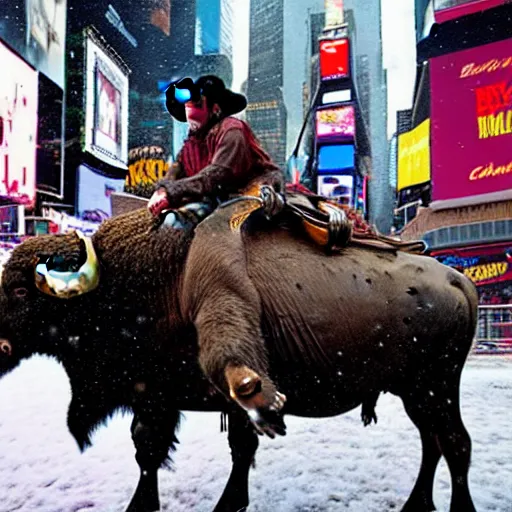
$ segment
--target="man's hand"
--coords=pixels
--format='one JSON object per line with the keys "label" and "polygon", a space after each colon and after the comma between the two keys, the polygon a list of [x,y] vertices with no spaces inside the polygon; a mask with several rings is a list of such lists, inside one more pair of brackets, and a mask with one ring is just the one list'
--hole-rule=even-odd
{"label": "man's hand", "polygon": [[147,206],[148,209],[153,216],[158,217],[161,213],[165,209],[169,208],[170,204],[168,199],[166,190],[163,188],[158,188],[153,194]]}

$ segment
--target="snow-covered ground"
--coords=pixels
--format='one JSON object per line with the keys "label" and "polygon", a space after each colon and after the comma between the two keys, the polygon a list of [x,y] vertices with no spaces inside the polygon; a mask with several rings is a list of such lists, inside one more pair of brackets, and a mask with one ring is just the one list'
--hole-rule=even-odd
{"label": "snow-covered ground", "polygon": [[[69,386],[64,372],[54,361],[34,357],[0,381],[0,512],[7,512],[122,512],[129,501],[139,477],[129,430],[131,417],[116,417],[95,435],[93,447],[81,455],[66,428],[66,411],[69,398]],[[340,417],[318,420],[287,417],[288,436],[274,440],[262,439],[250,483],[252,502],[250,512],[335,511],[366,512],[400,510],[413,486],[420,464],[420,439],[397,398],[384,394],[377,405],[378,424],[363,429],[359,409]],[[512,357],[473,356],[463,374],[462,397],[463,417],[473,440],[473,460],[470,475],[471,490],[478,511],[511,512],[512,505]],[[193,512],[211,511],[222,490],[229,472],[230,461],[226,435],[219,432],[219,414],[187,413],[178,436],[181,442],[175,457],[176,471],[160,471],[162,511]],[[434,497],[439,511],[449,509],[450,487],[447,466],[443,461],[438,470]]]}

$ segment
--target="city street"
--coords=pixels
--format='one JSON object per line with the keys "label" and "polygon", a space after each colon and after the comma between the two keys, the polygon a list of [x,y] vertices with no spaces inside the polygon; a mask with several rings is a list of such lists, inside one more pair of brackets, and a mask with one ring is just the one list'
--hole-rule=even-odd
{"label": "city street", "polygon": [[[55,362],[35,357],[0,381],[0,512],[123,512],[137,483],[138,473],[129,431],[131,416],[116,417],[95,434],[93,447],[81,455],[66,428],[66,411],[69,398],[69,387],[65,373]],[[250,512],[326,511],[377,512],[401,509],[412,487],[420,464],[419,436],[395,396],[383,395],[377,405],[378,425],[364,428],[359,417],[359,409],[340,417],[318,420],[287,417],[288,436],[274,440],[263,439],[257,457],[257,468],[251,472],[250,486],[252,501]],[[463,417],[473,440],[473,460],[469,482],[478,512],[510,512],[512,501],[510,479],[512,468],[512,438],[510,405],[512,401],[512,358],[493,356],[472,356],[463,374],[462,395]],[[218,414],[190,413],[185,416],[179,435],[180,443],[175,459],[175,471],[161,471],[160,486],[162,511],[187,512],[211,512],[228,476],[230,461],[226,434],[220,434],[220,418]],[[434,498],[439,511],[449,510],[450,486],[446,464],[442,462],[437,474]]]}

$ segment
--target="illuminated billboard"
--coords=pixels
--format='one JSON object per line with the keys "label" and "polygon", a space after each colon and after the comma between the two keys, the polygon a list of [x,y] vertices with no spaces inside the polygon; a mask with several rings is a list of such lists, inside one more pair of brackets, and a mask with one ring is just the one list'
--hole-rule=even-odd
{"label": "illuminated billboard", "polygon": [[39,78],[38,99],[38,122],[37,157],[36,188],[44,193],[54,195],[61,198],[63,194],[63,118],[63,91],[44,75],[40,74]]}
{"label": "illuminated billboard", "polygon": [[316,135],[318,140],[343,139],[347,139],[352,140],[355,136],[355,111],[353,106],[342,106],[338,107],[316,110]]}
{"label": "illuminated billboard", "polygon": [[353,169],[355,165],[355,148],[353,144],[348,144],[344,145],[333,145],[321,146],[318,151],[318,172],[320,173],[338,170],[349,169]]}
{"label": "illuminated billboard", "polygon": [[[167,173],[169,169],[169,156],[162,146],[152,145],[154,146],[142,146],[135,148],[129,150],[129,164],[125,184],[125,191],[134,194],[146,197],[150,197],[153,192],[156,182],[162,179]],[[179,123],[185,126],[187,124]]]}
{"label": "illuminated billboard", "polygon": [[338,175],[332,174],[330,175],[319,176],[317,179],[317,193],[323,196],[334,200],[341,204],[351,207],[353,206],[353,200],[354,178],[352,175]]}
{"label": "illuminated billboard", "polygon": [[65,71],[64,65],[66,34],[66,22],[67,0],[3,0],[1,9],[2,17],[0,24],[0,37],[24,57],[27,61],[61,87],[64,87]]}
{"label": "illuminated billboard", "polygon": [[32,203],[35,197],[35,181],[38,89],[37,72],[0,42],[0,61],[8,73],[4,73],[0,82],[0,196],[7,197],[17,202],[28,204]]}
{"label": "illuminated billboard", "polygon": [[512,38],[431,59],[431,118],[432,190],[433,208],[453,207],[512,198],[512,88]]}
{"label": "illuminated billboard", "polygon": [[348,102],[352,100],[351,89],[345,89],[343,90],[337,90],[323,93],[322,98],[322,104],[337,103]]}
{"label": "illuminated billboard", "polygon": [[124,178],[120,177],[108,177],[97,170],[85,165],[80,165],[77,171],[78,208],[78,213],[82,219],[94,222],[99,222],[111,216],[112,215],[111,204],[111,194],[114,192],[122,192],[124,188]]}
{"label": "illuminated billboard", "polygon": [[434,0],[434,16],[436,23],[441,23],[464,16],[503,5],[503,4],[507,3],[506,0]]}
{"label": "illuminated billboard", "polygon": [[85,150],[106,163],[123,169],[127,169],[128,151],[128,79],[127,72],[122,69],[120,64],[116,63],[97,42],[90,31],[86,40],[86,68],[85,87],[86,91],[85,142]]}
{"label": "illuminated billboard", "polygon": [[399,191],[417,185],[425,183],[430,180],[430,120],[428,119],[414,129],[398,136],[398,157],[397,190]]}
{"label": "illuminated billboard", "polygon": [[320,61],[320,75],[322,80],[329,80],[349,77],[349,40],[345,38],[342,39],[336,39],[320,40],[320,47],[319,55]]}
{"label": "illuminated billboard", "polygon": [[326,28],[339,26],[339,25],[343,24],[344,19],[343,0],[324,0],[325,16],[325,24]]}
{"label": "illuminated billboard", "polygon": [[478,288],[481,303],[509,303],[512,299],[512,244],[487,244],[486,245],[466,248],[432,251],[431,255],[444,264],[457,269],[469,278]]}

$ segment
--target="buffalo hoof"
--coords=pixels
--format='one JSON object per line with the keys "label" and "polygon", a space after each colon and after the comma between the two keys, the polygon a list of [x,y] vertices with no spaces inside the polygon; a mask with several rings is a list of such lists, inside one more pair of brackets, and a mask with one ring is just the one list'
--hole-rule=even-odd
{"label": "buffalo hoof", "polygon": [[376,425],[377,423],[377,416],[374,410],[369,413],[368,412],[363,410],[361,414],[361,416],[363,423],[365,427],[371,424],[373,420]]}
{"label": "buffalo hoof", "polygon": [[237,402],[241,407],[247,411],[249,418],[259,435],[267,434],[271,439],[278,435],[286,435],[286,428],[280,411],[284,406],[286,402],[286,396],[277,391],[273,383],[268,379],[262,378],[254,371],[246,367],[231,367],[226,370],[226,377],[229,386],[231,398]]}
{"label": "buffalo hoof", "polygon": [[414,500],[409,499],[401,510],[401,512],[432,512],[437,510],[432,500],[423,497],[417,500],[413,499]]}

